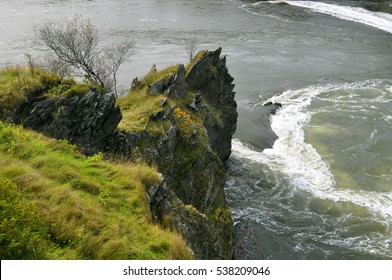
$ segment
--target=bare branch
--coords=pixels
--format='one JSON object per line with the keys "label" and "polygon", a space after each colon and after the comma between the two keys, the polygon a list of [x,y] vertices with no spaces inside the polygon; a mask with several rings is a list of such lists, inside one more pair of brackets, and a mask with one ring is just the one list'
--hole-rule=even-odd
{"label": "bare branch", "polygon": [[122,63],[126,61],[132,54],[132,53],[134,46],[134,42],[132,41],[124,41],[117,45],[112,47],[107,53],[107,57],[110,62],[110,70],[112,74],[113,78],[113,83],[114,83],[113,87],[115,92],[115,94],[118,98],[117,85],[117,74],[118,70]]}
{"label": "bare branch", "polygon": [[116,74],[121,64],[132,54],[131,50],[133,49],[134,45],[133,41],[125,42],[106,50],[98,48],[98,33],[96,29],[89,20],[85,20],[80,16],[76,16],[72,20],[66,21],[65,25],[57,25],[52,22],[48,22],[39,27],[36,33],[36,37],[47,45],[55,53],[59,60],[68,65],[67,69],[74,69],[74,75],[78,70],[87,81],[98,84],[103,88],[109,91],[113,89],[117,96],[117,87]]}
{"label": "bare branch", "polygon": [[184,48],[188,56],[190,62],[191,60],[192,62],[193,57],[197,50],[198,46],[199,46],[198,41],[196,36],[192,36],[194,37],[186,39],[184,41]]}

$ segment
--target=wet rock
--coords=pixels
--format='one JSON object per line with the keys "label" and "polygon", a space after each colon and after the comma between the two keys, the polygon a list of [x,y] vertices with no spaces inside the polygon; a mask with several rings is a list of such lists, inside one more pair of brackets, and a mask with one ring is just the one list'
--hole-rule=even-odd
{"label": "wet rock", "polygon": [[268,103],[263,104],[263,106],[268,108],[271,115],[275,115],[277,111],[278,110],[282,108],[282,104],[280,103],[266,102]]}

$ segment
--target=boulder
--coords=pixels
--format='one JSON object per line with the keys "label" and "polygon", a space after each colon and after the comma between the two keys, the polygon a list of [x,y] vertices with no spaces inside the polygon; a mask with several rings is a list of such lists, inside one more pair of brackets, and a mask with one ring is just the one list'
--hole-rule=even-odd
{"label": "boulder", "polygon": [[194,98],[191,104],[188,105],[188,107],[192,109],[197,111],[198,109],[199,111],[199,106],[201,102],[202,97],[200,93],[198,93]]}
{"label": "boulder", "polygon": [[137,77],[133,79],[132,82],[131,86],[131,90],[135,91],[136,90],[140,87],[140,83],[138,79],[138,77]]}
{"label": "boulder", "polygon": [[177,99],[183,98],[186,93],[188,89],[185,79],[186,72],[185,68],[183,64],[180,64],[175,74],[169,79],[167,92],[169,97]]}
{"label": "boulder", "polygon": [[185,77],[186,73],[185,66],[182,64],[180,64],[175,74],[173,75],[171,83],[174,84],[178,84],[176,85],[183,84],[185,81]]}
{"label": "boulder", "polygon": [[189,88],[185,85],[179,84],[181,85],[176,85],[174,84],[169,87],[167,91],[168,91],[168,96],[172,98],[179,99],[183,98],[186,93],[188,89]]}
{"label": "boulder", "polygon": [[157,94],[162,93],[164,92],[166,87],[165,82],[163,79],[158,81],[157,81],[153,83],[150,87],[149,92],[152,94]]}

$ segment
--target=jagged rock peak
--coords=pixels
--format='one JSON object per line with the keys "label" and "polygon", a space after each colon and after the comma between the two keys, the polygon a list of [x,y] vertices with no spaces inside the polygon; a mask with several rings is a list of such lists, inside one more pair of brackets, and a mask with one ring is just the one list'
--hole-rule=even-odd
{"label": "jagged rock peak", "polygon": [[234,84],[232,84],[234,78],[230,75],[226,66],[226,57],[221,57],[222,48],[218,48],[217,50],[208,52],[206,56],[199,60],[190,70],[186,80],[188,86],[191,90],[195,90],[199,92],[200,96],[213,106],[217,113],[221,113],[219,118],[208,118],[205,123],[212,149],[217,152],[222,161],[227,160],[231,153],[231,139],[236,129],[237,118],[238,116],[236,109],[237,105],[235,99]]}

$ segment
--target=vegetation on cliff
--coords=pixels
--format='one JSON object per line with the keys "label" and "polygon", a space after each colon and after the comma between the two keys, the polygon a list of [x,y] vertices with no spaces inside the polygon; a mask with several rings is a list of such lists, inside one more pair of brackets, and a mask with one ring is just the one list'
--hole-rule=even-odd
{"label": "vegetation on cliff", "polygon": [[134,41],[124,41],[120,44],[114,45],[110,48],[103,48],[99,46],[99,40],[98,31],[92,23],[88,20],[84,20],[81,15],[77,14],[71,20],[67,20],[63,25],[58,25],[53,22],[47,22],[41,26],[36,31],[36,39],[44,43],[48,48],[52,50],[55,56],[46,57],[49,69],[62,77],[71,75],[83,77],[85,81],[99,85],[108,92],[113,91],[116,96],[118,96],[117,85],[117,72],[122,63],[131,55],[134,45]]}
{"label": "vegetation on cliff", "polygon": [[231,137],[235,130],[237,114],[232,83],[233,79],[228,73],[225,63],[225,58],[220,56],[221,49],[212,52],[200,51],[188,65],[174,65],[159,71],[154,68],[142,79],[136,82],[127,95],[118,99],[117,103],[121,110],[123,117],[119,125],[120,130],[117,139],[108,146],[120,147],[113,152],[135,159],[140,158],[157,167],[165,179],[160,186],[149,190],[150,208],[157,221],[180,232],[193,250],[196,258],[219,259],[230,258],[232,249],[232,224],[231,213],[226,201],[223,188],[226,180],[226,171],[223,163],[231,152]]}
{"label": "vegetation on cliff", "polygon": [[[71,78],[62,78],[31,65],[27,68],[11,67],[0,72],[0,97],[1,119],[7,123],[19,124],[36,131],[27,131],[18,126],[1,123],[0,147],[2,155],[1,166],[6,166],[0,173],[5,190],[2,235],[3,258],[28,258],[155,259],[175,258],[230,259],[232,254],[233,224],[223,189],[226,179],[225,161],[231,153],[231,139],[236,127],[237,114],[231,77],[226,67],[226,62],[220,48],[212,52],[202,51],[186,66],[178,64],[158,72],[154,67],[141,81],[135,80],[128,94],[119,99],[96,84],[78,84]],[[18,205],[29,209],[30,217],[19,211]],[[14,216],[22,222],[7,224]],[[30,219],[38,222],[31,227],[25,222]],[[57,140],[51,140],[36,132],[42,133]],[[27,235],[34,237],[22,242]]]}
{"label": "vegetation on cliff", "polygon": [[40,68],[30,69],[26,67],[15,66],[13,67],[8,67],[0,71],[0,114],[3,114],[17,107],[18,105],[27,100],[27,94],[33,91],[38,90],[46,86],[50,83],[58,83],[58,78],[56,78],[48,72]]}
{"label": "vegetation on cliff", "polygon": [[89,91],[93,87],[99,87],[98,85],[85,83],[81,84],[76,82],[73,78],[69,77],[65,78],[61,78],[55,74],[47,71],[40,67],[31,66],[29,67],[18,66],[10,66],[0,70],[0,117],[4,117],[11,111],[18,107],[22,103],[27,101],[29,96],[41,93],[44,93],[49,96],[56,97],[78,95],[83,95]]}
{"label": "vegetation on cliff", "polygon": [[0,122],[0,193],[1,197],[0,252],[1,259],[182,259],[191,257],[181,237],[152,223],[145,191],[146,186],[158,184],[159,180],[156,170],[145,165],[137,164],[122,164],[103,160],[101,153],[89,158],[83,155],[73,146],[64,141],[56,141],[34,132]]}
{"label": "vegetation on cliff", "polygon": [[[75,145],[71,145],[66,141],[55,141],[35,132],[26,130],[21,127],[0,122],[0,176],[1,200],[0,259],[186,259],[192,257],[182,239],[178,234],[162,229],[152,222],[146,195],[146,188],[159,182],[157,171],[144,164],[117,163],[104,160],[101,153],[91,157],[83,156]],[[9,116],[11,111],[26,101],[30,95],[41,92],[53,99],[76,95],[82,96],[97,85],[79,84],[72,79],[63,79],[38,67],[32,68],[15,66],[0,70],[0,107],[3,118]]]}

